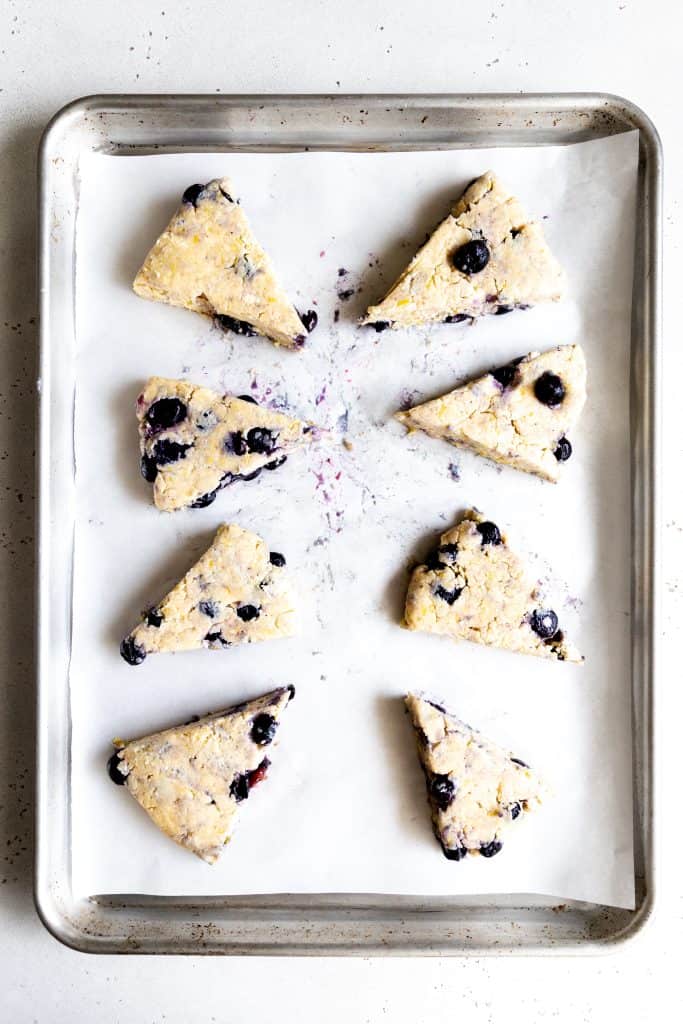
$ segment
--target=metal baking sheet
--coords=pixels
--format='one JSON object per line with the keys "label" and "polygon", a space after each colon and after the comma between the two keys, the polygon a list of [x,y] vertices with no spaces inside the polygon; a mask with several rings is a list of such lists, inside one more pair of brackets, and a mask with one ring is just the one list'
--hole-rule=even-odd
{"label": "metal baking sheet", "polygon": [[[44,921],[62,940],[87,950],[170,952],[475,952],[598,947],[636,930],[652,905],[652,680],[654,661],[656,502],[654,487],[658,305],[659,186],[661,157],[656,134],[643,114],[623,101],[605,97],[485,97],[113,98],[82,100],[59,114],[45,135],[42,152],[41,317],[42,328],[40,494],[38,843],[35,897]],[[105,897],[75,898],[70,886],[69,661],[73,491],[73,391],[68,354],[73,343],[74,233],[77,198],[77,162],[82,153],[196,152],[204,150],[412,149],[555,144],[602,137],[635,128],[640,132],[639,195],[632,333],[633,615],[634,780],[637,883],[636,912],[620,911],[579,903],[553,907],[548,900],[511,897],[294,896],[290,897]]]}

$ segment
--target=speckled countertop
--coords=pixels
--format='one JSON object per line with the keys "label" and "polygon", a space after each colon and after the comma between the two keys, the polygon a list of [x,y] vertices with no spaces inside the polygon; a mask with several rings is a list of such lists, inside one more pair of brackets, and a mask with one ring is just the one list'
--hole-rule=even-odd
{"label": "speckled countertop", "polygon": [[[683,709],[677,638],[683,606],[683,489],[679,481],[683,442],[672,401],[664,413],[663,654],[660,683],[661,756],[659,906],[655,920],[632,946],[612,956],[585,960],[268,960],[92,958],[65,949],[47,934],[34,913],[31,896],[33,719],[32,594],[33,522],[33,438],[36,325],[35,247],[36,225],[36,150],[43,126],[56,109],[79,95],[97,92],[334,92],[598,90],[626,95],[647,110],[663,136],[667,168],[665,202],[666,282],[677,280],[683,270],[680,241],[683,149],[679,127],[680,39],[683,15],[666,0],[606,0],[548,5],[529,0],[470,4],[423,0],[419,35],[409,7],[385,0],[346,5],[320,0],[314,5],[255,0],[244,6],[206,1],[201,8],[174,0],[96,6],[83,0],[63,0],[57,10],[46,0],[5,0],[0,7],[0,623],[0,661],[4,668],[0,729],[0,1017],[14,1022],[71,1022],[79,1013],[85,1020],[151,1022],[279,1020],[310,1021],[427,1021],[466,1015],[470,1022],[546,1020],[578,1021],[675,1019],[683,1010],[677,975],[683,929],[683,888],[677,854],[683,843],[681,816],[665,811],[679,804],[679,780],[671,742]],[[671,302],[665,380],[672,399],[683,374],[683,359]]]}

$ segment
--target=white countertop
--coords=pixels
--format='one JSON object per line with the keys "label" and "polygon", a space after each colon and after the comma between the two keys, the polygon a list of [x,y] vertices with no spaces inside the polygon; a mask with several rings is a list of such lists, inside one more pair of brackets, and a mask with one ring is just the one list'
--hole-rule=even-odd
{"label": "white countertop", "polygon": [[679,864],[683,841],[679,804],[680,772],[673,771],[672,739],[683,712],[680,660],[674,647],[683,608],[682,430],[674,421],[683,367],[672,302],[665,314],[666,388],[673,399],[664,422],[663,653],[660,675],[660,854],[657,914],[641,936],[624,950],[599,958],[495,959],[271,959],[88,957],[60,946],[38,923],[31,897],[31,799],[33,751],[32,575],[32,448],[35,323],[36,146],[47,119],[68,100],[94,92],[371,92],[602,91],[624,95],[644,107],[661,133],[665,149],[665,286],[683,272],[683,255],[678,237],[683,196],[680,118],[682,16],[677,5],[658,0],[578,0],[574,5],[528,0],[471,4],[426,0],[417,5],[381,0],[347,3],[252,0],[245,4],[121,0],[108,6],[87,0],[6,0],[0,7],[0,599],[0,662],[6,667],[0,718],[0,908],[0,1020],[70,1024],[77,1018],[103,1022],[274,1021],[426,1021],[467,1016],[468,1022],[554,1020],[561,1022],[675,1020],[683,1011],[677,976],[683,932],[683,892]]}

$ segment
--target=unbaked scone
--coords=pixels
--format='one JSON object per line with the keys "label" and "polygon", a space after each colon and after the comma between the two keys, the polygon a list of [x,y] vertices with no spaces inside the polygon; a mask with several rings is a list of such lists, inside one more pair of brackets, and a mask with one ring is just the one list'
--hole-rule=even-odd
{"label": "unbaked scone", "polygon": [[183,195],[181,205],[148,254],[133,283],[134,290],[141,297],[178,306],[213,317],[222,328],[244,335],[262,334],[281,346],[297,349],[303,346],[308,330],[277,280],[269,258],[254,237],[230,180],[222,177],[203,185],[191,185]]}
{"label": "unbaked scone", "polygon": [[405,604],[404,625],[409,630],[430,632],[521,653],[559,660],[579,663],[584,660],[560,630],[556,612],[541,603],[539,591],[528,579],[522,562],[507,545],[507,540],[496,525],[474,510],[469,510],[456,526],[442,535],[439,546],[424,564],[414,570],[409,585]]}
{"label": "unbaked scone", "polygon": [[503,845],[503,837],[512,822],[525,812],[536,809],[542,802],[546,789],[537,775],[527,764],[492,742],[448,712],[444,707],[423,697],[410,694],[404,700],[416,732],[418,753],[425,775],[434,831],[446,857],[459,862],[468,852],[489,858],[499,853]]}
{"label": "unbaked scone", "polygon": [[248,643],[290,636],[295,630],[295,602],[285,567],[285,556],[270,550],[259,536],[236,525],[222,524],[211,545],[197,562],[159,604],[149,609],[140,623],[121,643],[120,654],[131,665],[139,665],[148,654],[183,651],[200,648],[225,649],[235,644]]}
{"label": "unbaked scone", "polygon": [[140,442],[142,476],[154,485],[154,499],[157,509],[168,511],[189,507],[202,508],[213,502],[219,490],[236,480],[254,480],[263,469],[274,470],[283,464],[293,449],[311,440],[315,432],[312,425],[259,406],[251,396],[222,396],[211,390],[185,381],[153,377],[147,383],[136,404]]}
{"label": "unbaked scone", "polygon": [[109,778],[127,789],[163,833],[210,864],[215,862],[234,833],[239,804],[249,797],[250,790],[265,777],[271,762],[264,751],[274,740],[281,714],[294,695],[294,686],[281,688],[256,699],[131,742],[115,741],[117,749],[108,762]]}
{"label": "unbaked scone", "polygon": [[557,347],[541,354],[535,352],[497,369],[438,398],[396,414],[396,418],[411,430],[421,430],[429,435],[469,449],[492,460],[539,476],[546,480],[558,482],[561,464],[572,455],[572,446],[568,436],[579,417],[586,399],[586,368],[584,354],[579,345]]}
{"label": "unbaked scone", "polygon": [[446,219],[437,227],[380,303],[369,308],[362,322],[377,329],[409,327],[441,322],[454,323],[488,314],[501,314],[560,299],[565,287],[564,273],[548,248],[539,223],[528,219],[518,200],[509,194],[492,172],[487,172],[469,185]]}

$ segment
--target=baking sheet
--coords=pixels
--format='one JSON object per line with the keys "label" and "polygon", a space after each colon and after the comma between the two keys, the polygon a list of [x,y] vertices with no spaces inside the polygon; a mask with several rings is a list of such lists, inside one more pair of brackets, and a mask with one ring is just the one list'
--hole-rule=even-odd
{"label": "baking sheet", "polygon": [[[76,893],[220,894],[282,892],[371,892],[421,894],[521,892],[633,907],[629,647],[629,475],[628,366],[637,133],[569,147],[388,154],[293,154],[83,158],[78,223],[76,433],[77,512],[73,660],[73,882]],[[465,183],[491,166],[535,215],[545,215],[547,237],[571,276],[572,296],[560,305],[464,325],[378,335],[354,328],[355,317],[384,290]],[[252,795],[232,844],[217,867],[209,868],[160,836],[132,800],[110,784],[103,769],[113,735],[131,737],[259,693],[283,681],[297,684],[297,698],[284,720],[269,783]],[[187,184],[227,172],[233,177],[258,237],[269,250],[296,305],[319,310],[320,323],[303,354],[282,353],[263,340],[225,337],[198,316],[139,300],[129,289],[136,268]],[[286,407],[330,429],[328,440],[254,483],[234,485],[206,510],[160,515],[138,473],[134,399],[144,379],[153,373],[182,377]],[[514,546],[528,557],[567,629],[587,656],[585,667],[555,665],[398,629],[409,561],[473,503],[506,529]],[[575,453],[558,488],[489,464],[425,437],[408,438],[389,415],[404,402],[433,396],[471,374],[530,350],[577,340],[587,349],[591,398],[575,436]],[[301,593],[304,630],[298,638],[226,652],[157,657],[132,670],[118,657],[118,643],[144,605],[158,597],[198,555],[222,520],[248,525],[285,553]],[[543,810],[515,827],[500,857],[448,863],[434,844],[411,732],[398,698],[409,688],[426,689],[543,772],[556,794]],[[353,450],[339,444],[344,430]]]}

